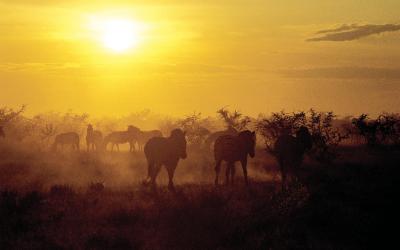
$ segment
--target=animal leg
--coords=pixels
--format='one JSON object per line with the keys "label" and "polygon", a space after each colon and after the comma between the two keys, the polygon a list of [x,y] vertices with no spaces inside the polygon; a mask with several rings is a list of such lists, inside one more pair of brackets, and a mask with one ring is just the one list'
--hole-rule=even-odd
{"label": "animal leg", "polygon": [[233,164],[232,162],[228,162],[226,169],[226,175],[225,184],[227,185],[231,184],[229,183],[233,181],[231,179],[230,181],[231,171],[233,171]]}
{"label": "animal leg", "polygon": [[151,174],[151,183],[154,189],[156,188],[156,179],[161,167],[161,165],[159,164],[154,164],[153,170]]}
{"label": "animal leg", "polygon": [[233,185],[234,184],[235,174],[235,167],[234,162],[231,167],[231,184]]}
{"label": "animal leg", "polygon": [[154,170],[154,162],[148,162],[148,173],[145,183],[148,184],[151,180],[152,174]]}
{"label": "animal leg", "polygon": [[174,192],[175,190],[173,182],[173,179],[176,166],[167,166],[167,169],[169,178],[169,182],[168,187],[170,191]]}
{"label": "animal leg", "polygon": [[117,152],[120,152],[119,144],[116,144],[117,150]]}
{"label": "animal leg", "polygon": [[281,175],[282,181],[281,179],[282,185],[282,191],[286,190],[286,181],[287,181],[286,177],[287,177],[286,171],[282,166],[281,169]]}
{"label": "animal leg", "polygon": [[246,186],[248,186],[248,181],[247,166],[247,157],[246,159],[241,161],[242,168],[243,170],[243,174],[245,181]]}
{"label": "animal leg", "polygon": [[219,160],[218,160],[216,164],[215,170],[216,174],[215,183],[216,187],[218,184],[219,174],[221,166],[221,162],[223,161]]}

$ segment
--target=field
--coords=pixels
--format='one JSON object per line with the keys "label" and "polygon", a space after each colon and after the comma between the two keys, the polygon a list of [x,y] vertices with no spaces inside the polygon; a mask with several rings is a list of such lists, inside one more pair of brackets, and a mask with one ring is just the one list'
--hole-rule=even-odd
{"label": "field", "polygon": [[257,149],[256,157],[249,161],[250,186],[246,188],[243,182],[241,170],[238,165],[235,186],[222,185],[218,187],[213,186],[214,175],[212,154],[205,152],[188,151],[188,159],[180,162],[175,177],[176,193],[169,192],[166,187],[167,179],[165,170],[160,174],[157,193],[142,185],[147,170],[143,153],[114,152],[94,153],[64,151],[55,153],[51,152],[18,149],[2,146],[0,160],[0,249],[352,249],[385,248],[392,238],[390,234],[381,235],[395,223],[390,220],[395,213],[394,201],[397,196],[399,151],[395,149],[370,149],[366,147],[340,147],[338,159],[331,164],[319,164],[307,158],[303,166],[298,180],[294,182],[288,191],[282,192],[280,188],[280,177],[276,161],[262,149]]}

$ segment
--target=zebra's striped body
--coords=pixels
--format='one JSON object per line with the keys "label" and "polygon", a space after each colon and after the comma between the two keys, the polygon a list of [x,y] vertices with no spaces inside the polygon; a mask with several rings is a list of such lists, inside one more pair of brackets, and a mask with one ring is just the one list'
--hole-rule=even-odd
{"label": "zebra's striped body", "polygon": [[286,188],[288,174],[293,175],[302,163],[304,156],[305,152],[312,147],[312,138],[307,128],[302,126],[297,133],[295,137],[289,134],[285,134],[280,136],[277,140],[274,147],[274,153],[277,158],[280,168],[282,179],[282,191]]}
{"label": "zebra's striped body", "polygon": [[227,135],[234,136],[238,135],[238,131],[235,128],[231,127],[227,129],[222,131],[217,131],[209,134],[206,140],[205,141],[205,148],[209,151],[211,146],[219,137]]}
{"label": "zebra's striped body", "polygon": [[72,147],[72,149],[79,151],[79,136],[77,133],[73,132],[69,132],[67,133],[58,134],[55,139],[55,141],[53,145],[53,150],[56,151],[58,146],[61,145],[63,149],[64,145],[71,145]]}
{"label": "zebra's striped body", "polygon": [[243,172],[246,185],[248,185],[247,170],[247,156],[255,157],[255,147],[256,137],[255,133],[248,130],[240,132],[237,136],[227,135],[221,136],[215,141],[214,148],[214,155],[216,163],[215,171],[216,171],[215,185],[218,185],[219,174],[221,166],[222,161],[227,161],[226,178],[226,182],[228,185],[230,181],[233,185],[235,172],[234,164],[236,161],[240,161],[243,169]]}
{"label": "zebra's striped body", "polygon": [[89,123],[87,130],[86,140],[87,146],[87,150],[89,153],[90,147],[90,146],[92,147],[92,151],[96,150],[96,151],[100,150],[102,144],[103,138],[102,133],[99,131],[94,130],[92,125],[90,124]]}
{"label": "zebra's striped body", "polygon": [[162,137],[162,132],[158,130],[153,130],[149,131],[139,131],[138,135],[137,136],[137,140],[138,146],[140,151],[143,150],[144,145],[152,138],[155,137]]}
{"label": "zebra's striped body", "polygon": [[170,190],[174,191],[173,179],[174,173],[178,163],[180,159],[184,159],[187,157],[186,150],[186,143],[185,133],[179,129],[174,129],[168,138],[162,137],[153,137],[146,143],[144,147],[144,151],[148,164],[148,175],[147,179],[144,183],[151,183],[155,189],[156,183],[156,179],[158,174],[163,164],[166,168],[168,173],[169,179],[169,184],[168,186]]}
{"label": "zebra's striped body", "polygon": [[116,131],[109,134],[105,137],[103,142],[104,146],[104,149],[107,150],[107,145],[111,143],[111,153],[113,150],[114,146],[116,146],[118,151],[119,151],[119,144],[129,143],[130,145],[130,152],[132,152],[134,148],[135,136],[135,135],[129,126],[127,131]]}

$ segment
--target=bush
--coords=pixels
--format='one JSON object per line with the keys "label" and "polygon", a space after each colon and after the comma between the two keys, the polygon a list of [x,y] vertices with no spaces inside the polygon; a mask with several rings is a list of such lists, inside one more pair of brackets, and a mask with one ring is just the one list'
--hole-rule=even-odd
{"label": "bush", "polygon": [[261,117],[258,121],[256,127],[258,131],[264,139],[267,150],[273,154],[273,148],[276,141],[282,134],[287,133],[294,135],[301,126],[306,126],[309,130],[312,136],[313,142],[313,147],[309,153],[311,157],[321,162],[327,162],[331,161],[337,157],[337,148],[340,142],[349,135],[342,133],[338,127],[334,126],[334,122],[336,117],[333,112],[318,112],[311,108],[308,112],[299,112],[287,113],[283,111],[274,113],[269,117]]}
{"label": "bush", "polygon": [[200,147],[204,142],[206,138],[210,133],[209,129],[208,128],[212,127],[211,122],[209,118],[203,118],[201,117],[201,113],[194,113],[191,115],[187,115],[184,119],[178,120],[176,126],[184,130],[186,133],[187,140],[189,145],[193,148],[199,149]]}
{"label": "bush", "polygon": [[243,130],[247,128],[251,121],[251,118],[248,116],[244,116],[243,114],[236,110],[232,112],[226,109],[227,108],[222,108],[217,111],[217,113],[225,124],[228,129],[232,129],[232,128],[238,131],[239,131]]}
{"label": "bush", "polygon": [[398,114],[392,114],[384,113],[379,115],[377,119],[371,119],[368,114],[361,114],[358,118],[353,118],[352,123],[353,127],[355,128],[355,132],[363,137],[368,146],[372,147],[382,145],[399,145],[400,141],[400,118]]}

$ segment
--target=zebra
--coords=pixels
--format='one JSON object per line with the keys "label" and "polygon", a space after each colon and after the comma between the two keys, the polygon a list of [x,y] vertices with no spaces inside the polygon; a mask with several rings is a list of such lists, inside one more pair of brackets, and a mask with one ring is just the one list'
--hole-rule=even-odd
{"label": "zebra", "polygon": [[119,152],[119,144],[129,143],[130,147],[130,152],[132,152],[134,148],[135,136],[135,134],[130,125],[128,128],[126,131],[116,131],[109,134],[104,138],[103,142],[103,146],[106,151],[108,143],[111,143],[111,152],[113,151],[115,144]]}
{"label": "zebra", "polygon": [[86,142],[87,146],[87,152],[89,152],[90,148],[91,145],[92,147],[93,152],[94,151],[96,147],[97,152],[99,150],[102,144],[103,138],[102,134],[100,131],[94,130],[92,125],[90,123],[87,128]]}
{"label": "zebra", "polygon": [[293,136],[288,133],[286,133],[280,136],[275,143],[273,150],[273,152],[277,159],[279,164],[282,180],[282,190],[286,190],[287,180],[288,174],[293,176],[302,163],[304,156],[305,152],[311,148],[313,143],[312,141],[312,137],[307,127],[301,126],[296,133],[296,136]]}
{"label": "zebra", "polygon": [[157,130],[143,131],[136,127],[131,125],[131,126],[128,127],[132,130],[130,131],[134,131],[135,135],[135,139],[138,145],[138,147],[139,151],[143,150],[144,145],[152,138],[155,137],[161,137],[163,136],[161,131],[159,130]]}
{"label": "zebra", "polygon": [[67,132],[69,133],[64,133],[58,134],[55,138],[55,140],[52,147],[53,151],[57,151],[58,144],[62,146],[63,149],[64,145],[68,145],[68,144],[72,146],[72,149],[79,151],[79,143],[80,139],[78,134],[74,132]]}
{"label": "zebra", "polygon": [[228,128],[228,129],[220,131],[215,131],[217,132],[210,133],[205,141],[205,149],[210,150],[211,145],[221,136],[229,135],[234,136],[235,136],[239,133],[238,132],[235,128],[231,127]]}
{"label": "zebra", "polygon": [[237,136],[229,135],[225,135],[221,136],[215,141],[214,148],[214,157],[216,162],[215,173],[216,171],[215,183],[216,187],[218,184],[219,174],[221,166],[222,161],[227,161],[226,176],[226,184],[229,184],[229,179],[232,185],[234,181],[235,169],[234,164],[236,161],[240,161],[242,166],[246,186],[248,185],[247,168],[247,157],[249,154],[252,159],[255,155],[256,133],[247,130],[240,132]]}
{"label": "zebra", "polygon": [[168,173],[169,178],[169,182],[168,187],[171,192],[175,190],[173,182],[174,173],[178,163],[180,159],[186,159],[187,156],[186,149],[187,142],[185,136],[187,134],[180,129],[174,129],[169,137],[153,137],[146,143],[144,147],[144,151],[148,164],[148,174],[147,178],[144,183],[147,184],[151,184],[155,189],[156,185],[156,179],[159,172],[163,164],[165,166]]}

